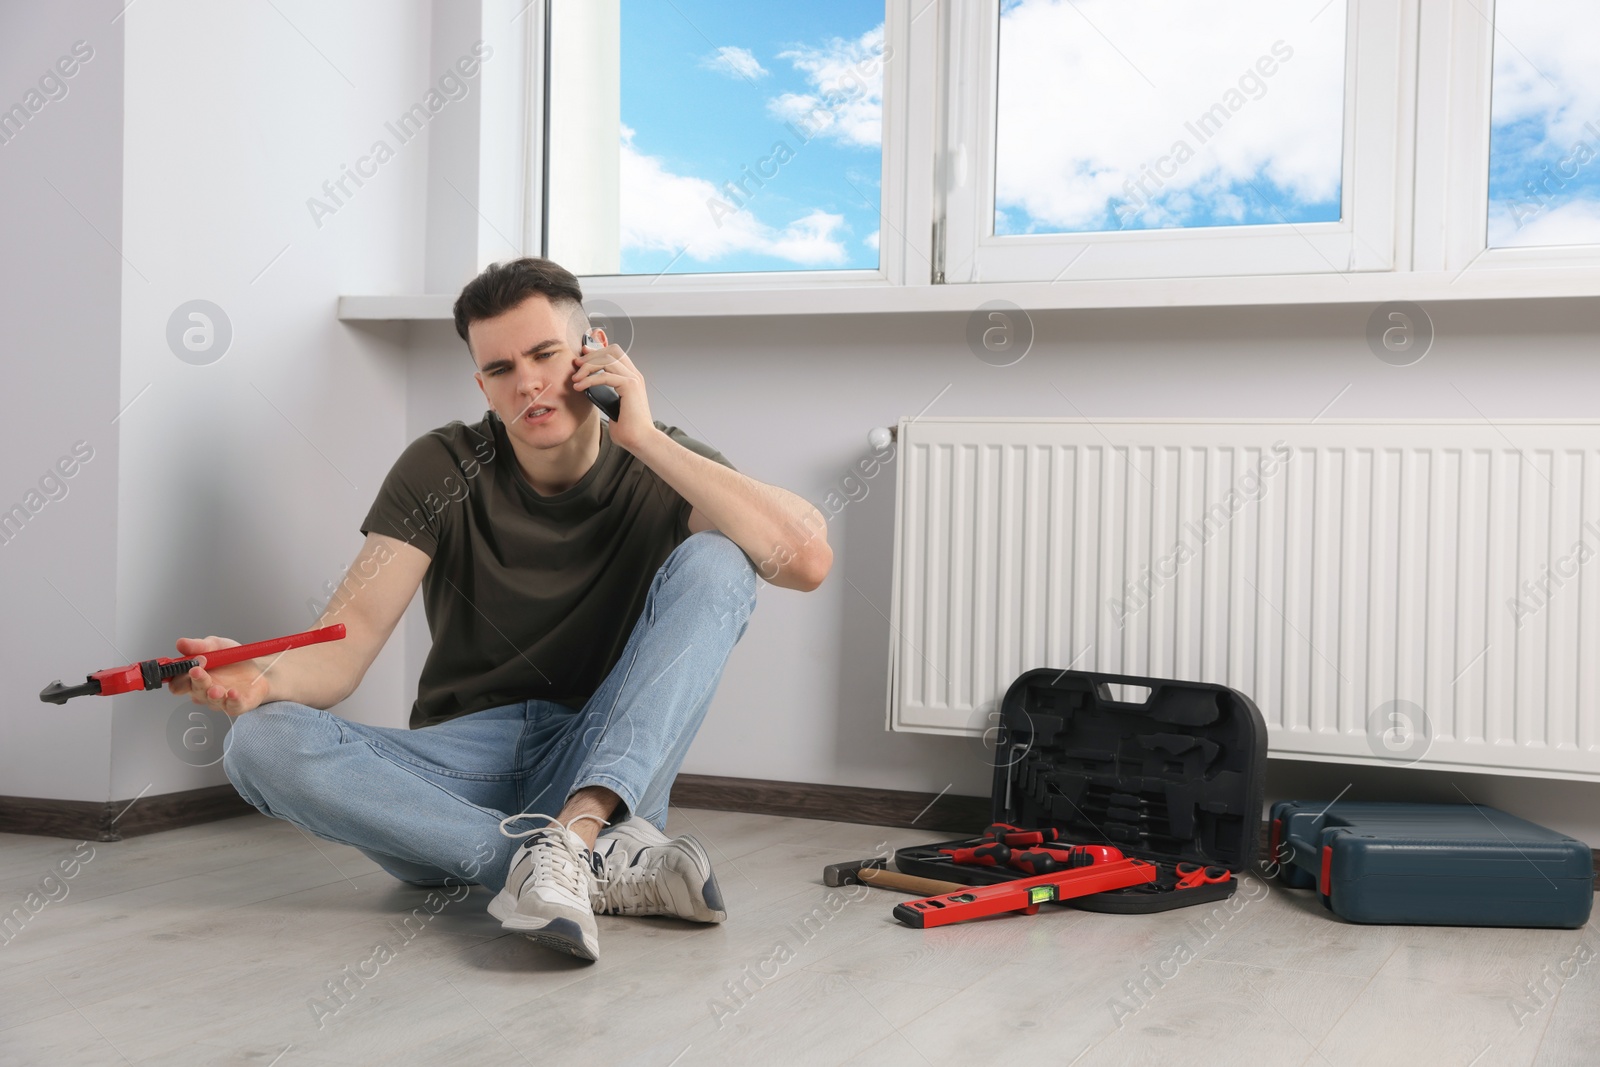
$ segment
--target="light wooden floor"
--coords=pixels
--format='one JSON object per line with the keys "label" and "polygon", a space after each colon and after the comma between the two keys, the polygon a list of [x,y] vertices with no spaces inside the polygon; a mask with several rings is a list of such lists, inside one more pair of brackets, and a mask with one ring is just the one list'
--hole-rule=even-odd
{"label": "light wooden floor", "polygon": [[[1426,1065],[1593,1064],[1600,1062],[1600,941],[1597,932],[1348,926],[1327,915],[1313,896],[1247,879],[1233,910],[1200,908],[1137,918],[1058,909],[921,933],[892,921],[893,893],[823,888],[822,866],[939,835],[814,821],[674,808],[669,831],[696,833],[707,846],[729,903],[729,921],[709,928],[672,920],[601,918],[601,961],[587,966],[500,931],[481,887],[432,915],[423,904],[429,891],[401,885],[354,850],[307,836],[290,824],[256,815],[97,846],[90,861],[0,949],[0,1064],[118,1064],[641,1064],[1208,1064]],[[75,849],[72,841],[0,834],[0,914],[18,905]],[[312,1005],[331,982],[360,968],[370,978],[320,1023]],[[430,917],[407,932],[399,923],[418,906]]]}

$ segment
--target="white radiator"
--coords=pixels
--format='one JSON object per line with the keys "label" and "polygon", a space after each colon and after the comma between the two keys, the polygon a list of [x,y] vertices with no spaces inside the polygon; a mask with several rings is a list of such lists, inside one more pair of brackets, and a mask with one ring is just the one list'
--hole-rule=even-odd
{"label": "white radiator", "polygon": [[1399,763],[1573,779],[1600,779],[1600,423],[1166,421],[920,418],[900,422],[887,722],[895,730],[978,736],[988,727],[1009,682],[1031,667],[1068,668],[1222,683],[1253,697],[1268,723],[1273,754],[1350,763]]}

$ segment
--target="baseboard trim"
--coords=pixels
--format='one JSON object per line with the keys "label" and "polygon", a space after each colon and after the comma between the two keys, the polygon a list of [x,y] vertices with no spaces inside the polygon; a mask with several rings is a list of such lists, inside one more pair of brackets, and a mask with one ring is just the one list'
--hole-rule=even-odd
{"label": "baseboard trim", "polygon": [[[955,834],[978,834],[991,822],[989,797],[913,792],[701,775],[680,774],[673,785],[672,802],[683,806],[854,823],[926,829]],[[1264,819],[1261,827],[1259,857],[1267,856],[1269,825]],[[1600,850],[1591,850],[1596,890],[1600,892]]]}
{"label": "baseboard trim", "polygon": [[917,792],[691,774],[679,774],[671,791],[672,802],[683,806],[781,816],[922,829],[959,834],[981,832],[990,822],[990,803],[987,797]]}
{"label": "baseboard trim", "polygon": [[[988,798],[704,775],[680,774],[675,781],[671,801],[682,806],[824,820],[928,829],[933,832],[976,833],[989,824]],[[102,841],[110,841],[257,812],[228,784],[131,800],[98,802],[0,796],[0,832]]]}
{"label": "baseboard trim", "polygon": [[257,812],[230,784],[209,787],[119,801],[96,802],[0,796],[0,832],[107,842]]}
{"label": "baseboard trim", "polygon": [[[686,807],[928,830],[956,834],[978,834],[990,821],[990,798],[984,797],[691,774],[679,774],[671,792],[672,803]],[[258,811],[227,784],[125,801],[95,802],[0,796],[0,833],[27,834],[105,842],[254,813]],[[1600,891],[1600,850],[1592,850],[1596,889]],[[1267,823],[1261,829],[1261,856],[1267,853]]]}

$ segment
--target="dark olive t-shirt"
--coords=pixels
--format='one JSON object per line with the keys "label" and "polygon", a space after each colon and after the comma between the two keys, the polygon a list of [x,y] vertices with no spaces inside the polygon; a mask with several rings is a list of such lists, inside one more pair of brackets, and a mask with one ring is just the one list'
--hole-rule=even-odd
{"label": "dark olive t-shirt", "polygon": [[[407,541],[432,557],[422,583],[425,612],[432,638],[410,717],[411,729],[434,725],[470,712],[540,698],[580,709],[618,661],[658,569],[688,534],[689,503],[644,463],[612,441],[604,421],[597,460],[574,487],[549,497],[536,494],[523,475],[499,417],[490,411],[477,423],[452,422],[412,441],[392,467],[360,529]],[[684,447],[733,468],[719,452],[658,421],[654,424]]]}

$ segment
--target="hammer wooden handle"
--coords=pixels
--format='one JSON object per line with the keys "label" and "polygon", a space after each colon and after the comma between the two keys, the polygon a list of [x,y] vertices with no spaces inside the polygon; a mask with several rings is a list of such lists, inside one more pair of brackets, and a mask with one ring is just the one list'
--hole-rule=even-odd
{"label": "hammer wooden handle", "polygon": [[877,868],[863,868],[857,873],[860,882],[882,888],[917,893],[923,896],[932,896],[950,893],[960,892],[971,887],[956,883],[918,877]]}

